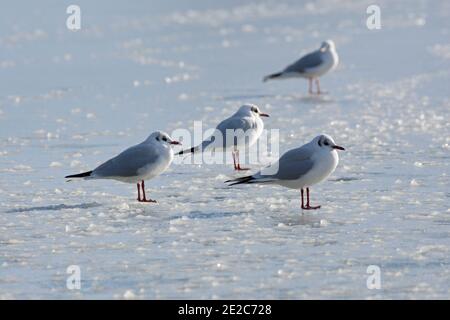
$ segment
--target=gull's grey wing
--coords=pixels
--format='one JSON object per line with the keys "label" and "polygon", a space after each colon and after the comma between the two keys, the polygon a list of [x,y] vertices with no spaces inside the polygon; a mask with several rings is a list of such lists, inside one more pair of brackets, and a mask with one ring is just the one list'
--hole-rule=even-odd
{"label": "gull's grey wing", "polygon": [[[203,149],[213,143],[216,139],[215,134],[220,134],[222,135],[221,139],[223,142],[223,147],[226,147],[227,130],[242,130],[244,134],[247,130],[256,128],[256,122],[249,117],[231,117],[224,120],[217,125],[216,129],[216,133],[208,139],[202,142],[201,148]],[[214,147],[219,147],[218,145]]]}
{"label": "gull's grey wing", "polygon": [[312,152],[310,145],[306,145],[289,151],[282,155],[278,161],[272,165],[263,169],[257,174],[258,178],[262,178],[263,179],[267,178],[281,180],[294,180],[298,179],[307,173],[312,168],[314,163],[311,158]]}
{"label": "gull's grey wing", "polygon": [[[215,148],[226,147],[226,138],[227,130],[236,130],[240,129],[244,132],[250,129],[256,128],[256,122],[248,117],[231,117],[226,119],[219,123],[215,129],[215,132],[211,136],[206,139],[199,145],[182,151],[177,154],[183,154],[201,151],[203,152],[208,146]],[[222,146],[218,145],[213,143],[217,141],[222,141]]]}
{"label": "gull's grey wing", "polygon": [[317,50],[304,56],[297,61],[285,68],[283,72],[295,72],[302,73],[306,71],[309,69],[316,67],[323,63],[322,54],[320,51],[321,50]]}
{"label": "gull's grey wing", "polygon": [[236,130],[240,129],[244,131],[244,132],[248,130],[249,129],[253,129],[256,125],[255,121],[252,121],[252,119],[248,117],[231,117],[224,120],[220,123],[218,124],[217,129],[224,134],[225,134],[227,129]]}
{"label": "gull's grey wing", "polygon": [[159,155],[154,148],[147,144],[141,144],[134,146],[127,149],[115,157],[98,166],[93,172],[93,176],[104,177],[133,177],[139,175],[138,170],[144,167],[152,164],[156,164],[159,157]]}

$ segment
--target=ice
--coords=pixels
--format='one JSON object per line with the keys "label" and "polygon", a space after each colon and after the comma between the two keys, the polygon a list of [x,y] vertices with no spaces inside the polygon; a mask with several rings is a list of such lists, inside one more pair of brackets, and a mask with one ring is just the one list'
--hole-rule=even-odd
{"label": "ice", "polygon": [[[370,31],[365,25],[367,1],[260,1],[127,3],[80,1],[83,28],[76,32],[65,29],[66,9],[43,2],[26,6],[11,3],[0,12],[0,69],[2,73],[0,89],[0,299],[43,298],[105,299],[218,298],[354,299],[449,298],[450,151],[450,101],[447,88],[450,78],[448,1],[378,2],[382,10],[382,30]],[[89,170],[158,129],[170,132],[178,128],[193,130],[193,122],[202,119],[204,130],[216,124],[244,102],[255,103],[272,115],[265,121],[267,129],[280,129],[280,152],[301,145],[322,132],[332,135],[336,141],[346,147],[337,170],[329,180],[311,188],[311,203],[323,205],[320,210],[300,212],[300,192],[273,186],[240,186],[230,189],[222,182],[236,176],[230,165],[200,165],[174,164],[162,175],[146,183],[148,195],[158,204],[137,204],[135,186],[111,181],[65,181],[64,175]],[[308,96],[306,81],[298,80],[262,83],[262,76],[280,69],[329,38],[335,40],[341,61],[338,69],[320,80],[326,96]],[[382,273],[382,290],[366,289],[367,266],[378,265]],[[66,267],[77,264],[81,269],[81,290],[68,290]],[[267,154],[253,170],[275,160],[277,154]]]}

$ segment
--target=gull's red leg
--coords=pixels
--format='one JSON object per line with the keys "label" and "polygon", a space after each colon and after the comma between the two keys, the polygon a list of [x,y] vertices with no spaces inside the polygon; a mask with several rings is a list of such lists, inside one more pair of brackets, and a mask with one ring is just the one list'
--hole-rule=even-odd
{"label": "gull's red leg", "polygon": [[139,201],[141,202],[145,202],[156,203],[156,200],[148,199],[146,199],[145,188],[145,184],[143,179],[141,183],[143,196],[142,200]]}
{"label": "gull's red leg", "polygon": [[318,205],[320,206],[310,206],[309,188],[306,188],[307,198],[306,208],[304,209],[312,209],[310,210],[318,209],[322,206]]}
{"label": "gull's red leg", "polygon": [[239,154],[239,150],[236,150],[237,165],[237,169],[235,166],[235,170],[243,171],[244,170],[249,170],[249,168],[242,168],[240,167]]}
{"label": "gull's red leg", "polygon": [[308,80],[309,84],[309,88],[308,90],[309,94],[313,94],[312,85],[312,80],[313,82],[312,78],[308,78],[309,82]]}
{"label": "gull's red leg", "polygon": [[137,201],[141,201],[140,190],[140,185],[138,181],[137,186],[138,196]]}
{"label": "gull's red leg", "polygon": [[315,80],[317,89],[317,94],[320,95],[322,93],[320,89],[319,79],[318,78]]}
{"label": "gull's red leg", "polygon": [[301,209],[306,209],[306,207],[304,205],[304,191],[302,187],[301,192]]}
{"label": "gull's red leg", "polygon": [[238,170],[236,162],[236,156],[235,152],[237,151],[232,151],[232,155],[234,164],[234,169],[237,170]]}

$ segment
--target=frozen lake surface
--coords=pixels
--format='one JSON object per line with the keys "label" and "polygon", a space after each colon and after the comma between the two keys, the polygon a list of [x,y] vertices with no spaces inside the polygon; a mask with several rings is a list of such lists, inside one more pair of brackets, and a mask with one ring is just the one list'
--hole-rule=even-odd
{"label": "frozen lake surface", "polygon": [[[82,11],[82,30],[73,33],[65,27],[66,7],[60,1],[12,2],[0,11],[0,298],[198,298],[369,299],[450,298],[450,41],[450,3],[446,1],[380,1],[382,30],[371,31],[366,28],[366,7],[373,2],[355,1],[196,1],[191,4],[137,2],[114,4],[109,1],[76,1]],[[134,186],[111,181],[65,181],[65,175],[91,169],[130,145],[143,141],[153,130],[192,129],[194,120],[202,120],[205,127],[214,125],[244,102],[256,103],[272,116],[265,121],[267,129],[280,129],[280,152],[304,144],[320,133],[327,133],[347,149],[335,173],[325,182],[312,188],[312,202],[322,204],[322,210],[301,212],[299,192],[274,186],[225,187],[224,180],[236,176],[230,165],[201,165],[173,164],[165,174],[146,183],[148,192],[159,204],[137,204]],[[341,62],[337,70],[321,79],[321,85],[329,93],[320,97],[307,96],[307,81],[296,80],[262,83],[260,78],[285,66],[329,38],[335,41]],[[66,289],[66,267],[77,264],[81,269],[81,290]],[[366,285],[368,265],[378,265],[381,270],[381,290],[369,290]]]}

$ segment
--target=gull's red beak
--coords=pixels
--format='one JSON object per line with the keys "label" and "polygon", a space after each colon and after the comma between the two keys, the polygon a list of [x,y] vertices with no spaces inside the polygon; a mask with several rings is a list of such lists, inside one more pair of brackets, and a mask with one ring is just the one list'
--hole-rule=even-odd
{"label": "gull's red beak", "polygon": [[266,113],[260,113],[258,114],[262,117],[268,117],[270,116]]}
{"label": "gull's red beak", "polygon": [[178,141],[171,141],[170,144],[175,145],[180,145],[182,144]]}
{"label": "gull's red beak", "polygon": [[333,146],[333,149],[337,149],[340,150],[345,151],[345,148],[337,145]]}

